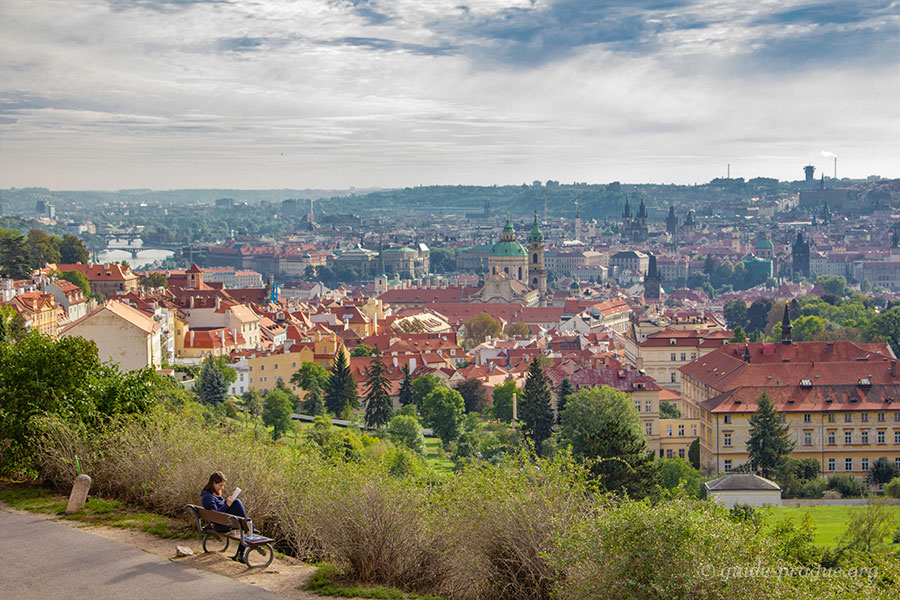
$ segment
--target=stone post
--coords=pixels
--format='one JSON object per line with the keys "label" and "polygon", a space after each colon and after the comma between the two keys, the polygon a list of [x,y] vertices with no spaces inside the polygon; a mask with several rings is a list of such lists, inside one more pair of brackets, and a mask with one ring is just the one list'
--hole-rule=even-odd
{"label": "stone post", "polygon": [[76,477],[66,509],[65,514],[72,514],[82,509],[86,501],[88,493],[90,489],[92,481],[89,475],[81,474]]}
{"label": "stone post", "polygon": [[517,394],[518,393],[514,392],[512,398],[512,422],[515,423],[517,422]]}

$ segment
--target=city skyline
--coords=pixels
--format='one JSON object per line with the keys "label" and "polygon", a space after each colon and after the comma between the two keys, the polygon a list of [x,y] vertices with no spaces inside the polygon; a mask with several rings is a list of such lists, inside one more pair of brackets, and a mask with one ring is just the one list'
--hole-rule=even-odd
{"label": "city skyline", "polygon": [[900,176],[900,79],[898,75],[900,32],[895,2],[762,2],[749,9],[734,0],[706,3],[672,0],[612,1],[601,7],[574,0],[515,2],[497,0],[453,7],[430,1],[325,0],[305,3],[186,0],[55,1],[28,3],[0,0],[4,91],[0,95],[0,187],[42,186],[55,189],[186,188],[274,189],[398,187],[433,184],[511,184],[550,179],[563,182],[700,183],[729,175],[800,180],[806,163],[831,178],[836,153],[839,177]]}

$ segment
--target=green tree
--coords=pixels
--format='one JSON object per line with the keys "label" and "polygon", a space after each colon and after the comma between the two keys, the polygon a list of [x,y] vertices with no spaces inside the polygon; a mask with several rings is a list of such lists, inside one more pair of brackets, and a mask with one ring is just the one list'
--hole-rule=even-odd
{"label": "green tree", "polygon": [[263,398],[259,391],[254,389],[252,389],[244,392],[241,396],[241,402],[249,415],[254,418],[260,416],[263,410]]}
{"label": "green tree", "polygon": [[480,380],[474,379],[469,380],[464,380],[458,383],[455,388],[463,397],[466,413],[481,412],[488,406],[488,401],[486,389]]}
{"label": "green tree", "polygon": [[699,471],[683,460],[679,458],[672,459],[659,459],[660,469],[660,484],[663,488],[671,490],[682,484],[687,492],[693,496],[699,498],[703,496],[703,478]]}
{"label": "green tree", "polygon": [[695,438],[689,447],[688,454],[688,458],[689,462],[693,468],[699,471],[700,467],[700,447],[699,438]]}
{"label": "green tree", "polygon": [[442,386],[438,386],[424,398],[421,407],[424,418],[425,424],[431,428],[436,436],[446,445],[458,437],[461,429],[461,425],[464,419],[464,405],[462,397],[457,391]]}
{"label": "green tree", "polygon": [[485,338],[489,336],[493,338],[499,337],[502,332],[502,324],[486,312],[483,312],[470,318],[464,325],[467,339],[472,346],[477,345],[484,342]]}
{"label": "green tree", "polygon": [[305,361],[291,377],[290,381],[295,385],[309,391],[314,384],[317,387],[321,390],[326,390],[328,386],[330,375],[327,369],[313,362]]}
{"label": "green tree", "polygon": [[90,255],[83,241],[74,235],[65,234],[59,244],[60,262],[64,264],[74,264],[78,263],[87,264],[90,259]]}
{"label": "green tree", "polygon": [[868,475],[868,479],[875,484],[883,484],[887,483],[896,477],[900,476],[900,471],[895,464],[886,457],[879,457],[874,463]]}
{"label": "green tree", "polygon": [[819,275],[817,279],[817,283],[821,284],[826,293],[832,294],[839,297],[845,297],[849,295],[851,291],[844,277],[831,275]]}
{"label": "green tree", "polygon": [[376,349],[369,345],[365,344],[359,344],[351,353],[351,357],[369,357],[374,356],[379,353]]}
{"label": "green tree", "polygon": [[398,398],[399,404],[403,407],[414,404],[414,397],[411,383],[412,383],[410,371],[408,364],[404,364],[400,371],[403,373],[403,378],[399,389]]}
{"label": "green tree", "polygon": [[418,420],[413,416],[398,414],[389,421],[387,428],[387,432],[390,440],[396,445],[405,447],[419,454],[423,454],[425,449],[425,442],[421,427]]}
{"label": "green tree", "polygon": [[168,282],[164,274],[159,272],[153,272],[140,280],[140,285],[149,288],[168,288]]}
{"label": "green tree", "polygon": [[58,274],[58,279],[66,281],[78,286],[83,292],[85,297],[90,297],[92,292],[89,281],[85,275],[78,271],[64,271]]}
{"label": "green tree", "polygon": [[578,390],[569,397],[562,415],[561,426],[558,436],[558,446],[571,445],[574,455],[587,461],[593,474],[599,478],[599,485],[607,491],[625,493],[632,498],[642,498],[652,494],[659,480],[659,467],[654,461],[653,452],[648,449],[639,417],[629,395],[607,386]]}
{"label": "green tree", "polygon": [[282,387],[276,387],[268,392],[265,397],[263,412],[263,421],[265,425],[273,427],[273,431],[272,436],[274,440],[280,439],[284,434],[293,429],[294,425],[291,417],[294,407],[294,400],[288,390]]}
{"label": "green tree", "polygon": [[860,550],[870,554],[884,546],[884,539],[893,532],[895,525],[895,518],[884,503],[870,501],[864,511],[856,513],[851,520],[840,544],[842,548]]}
{"label": "green tree", "polygon": [[392,414],[392,402],[390,396],[390,382],[385,375],[385,368],[381,356],[375,355],[371,359],[366,372],[365,423],[368,428],[380,428],[387,424]]}
{"label": "green tree", "polygon": [[732,338],[729,339],[729,341],[739,343],[746,343],[747,339],[746,335],[741,326],[735,328]]}
{"label": "green tree", "polygon": [[512,421],[513,413],[513,394],[517,394],[518,398],[521,398],[521,390],[518,389],[513,379],[508,378],[502,385],[495,387],[492,395],[493,403],[493,416],[497,419],[508,423]]}
{"label": "green tree", "polygon": [[28,235],[28,245],[32,264],[37,266],[42,267],[49,263],[55,264],[60,262],[59,238],[49,235],[42,231],[37,229],[31,229]]}
{"label": "green tree", "polygon": [[900,306],[895,306],[872,318],[865,328],[865,334],[870,340],[875,339],[882,339],[888,342],[896,355],[900,355]]}
{"label": "green tree", "polygon": [[12,306],[4,305],[0,305],[0,343],[5,342],[15,342],[28,334],[25,325],[25,320]]}
{"label": "green tree", "polygon": [[529,327],[526,323],[520,322],[508,324],[505,331],[505,332],[508,337],[531,337],[531,331]]}
{"label": "green tree", "polygon": [[767,392],[763,391],[757,400],[758,408],[750,419],[750,430],[747,446],[751,467],[767,478],[771,477],[782,464],[793,449],[794,443],[790,437],[788,424],[782,420]]}
{"label": "green tree", "polygon": [[671,402],[663,400],[659,404],[659,414],[661,419],[677,419],[681,417],[681,414],[676,405]]}
{"label": "green tree", "polygon": [[539,360],[535,358],[530,364],[525,380],[524,389],[524,396],[519,414],[522,424],[523,433],[533,442],[536,452],[540,455],[544,441],[550,437],[554,419],[553,410],[551,404],[552,396],[548,381],[544,373]]}
{"label": "green tree", "polygon": [[36,438],[40,431],[36,421],[40,416],[55,415],[64,419],[96,426],[106,422],[115,415],[147,412],[154,402],[154,391],[159,377],[151,368],[122,373],[115,365],[100,362],[95,343],[79,337],[67,337],[57,340],[33,332],[14,343],[0,341],[0,441],[0,462],[0,470],[15,471],[28,468],[36,448]]}
{"label": "green tree", "polygon": [[222,371],[218,362],[211,357],[207,357],[203,362],[196,384],[194,388],[201,402],[212,405],[218,404],[225,401],[229,385],[226,375]]}
{"label": "green tree", "polygon": [[308,384],[309,386],[306,390],[306,394],[300,408],[304,414],[315,416],[325,413],[324,390],[319,385],[316,379],[312,379]]}
{"label": "green tree", "polygon": [[811,341],[816,339],[816,336],[825,331],[827,322],[819,316],[802,316],[792,323],[792,337],[794,341]]}
{"label": "green tree", "polygon": [[441,385],[441,381],[437,376],[430,374],[426,374],[412,380],[411,386],[413,402],[422,412],[422,402],[435,388]]}
{"label": "green tree", "polygon": [[25,279],[31,276],[33,268],[32,258],[25,238],[18,232],[0,229],[0,275],[15,280]]}
{"label": "green tree", "polygon": [[562,380],[557,395],[556,418],[556,423],[559,424],[560,422],[561,415],[565,407],[568,397],[575,391],[570,379],[567,377]]}
{"label": "green tree", "polygon": [[754,301],[748,309],[747,314],[748,321],[747,330],[758,332],[764,332],[766,328],[768,316],[773,306],[773,302],[766,298],[761,298]]}
{"label": "green tree", "polygon": [[325,397],[325,405],[328,412],[339,417],[348,415],[351,409],[358,408],[358,398],[356,384],[349,367],[348,361],[344,352],[339,350],[334,357]]}

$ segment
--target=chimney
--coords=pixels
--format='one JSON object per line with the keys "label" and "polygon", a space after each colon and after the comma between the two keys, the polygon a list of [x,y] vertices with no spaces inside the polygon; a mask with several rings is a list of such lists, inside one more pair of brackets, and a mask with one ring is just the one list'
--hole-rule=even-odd
{"label": "chimney", "polygon": [[189,341],[189,346],[193,347],[194,343],[194,337],[195,333],[194,331],[190,331],[190,335],[189,337],[190,343]]}
{"label": "chimney", "polygon": [[514,392],[512,398],[512,419],[513,423],[517,422],[517,394],[518,393]]}
{"label": "chimney", "polygon": [[189,308],[193,309],[195,305],[195,300],[194,296],[190,296]]}

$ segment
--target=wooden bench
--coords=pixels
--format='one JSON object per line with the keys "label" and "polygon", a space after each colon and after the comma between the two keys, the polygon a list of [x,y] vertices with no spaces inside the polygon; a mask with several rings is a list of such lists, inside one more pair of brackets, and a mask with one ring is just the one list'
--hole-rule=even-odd
{"label": "wooden bench", "polygon": [[[231,540],[238,541],[245,549],[242,557],[235,555],[235,559],[242,558],[245,564],[250,567],[266,567],[270,565],[274,557],[273,539],[260,535],[253,530],[252,520],[222,512],[205,509],[200,506],[188,504],[185,508],[185,512],[196,521],[196,526],[199,532],[203,534],[202,545],[204,552],[223,552],[227,550]],[[213,528],[216,523],[231,529],[222,533]]]}

